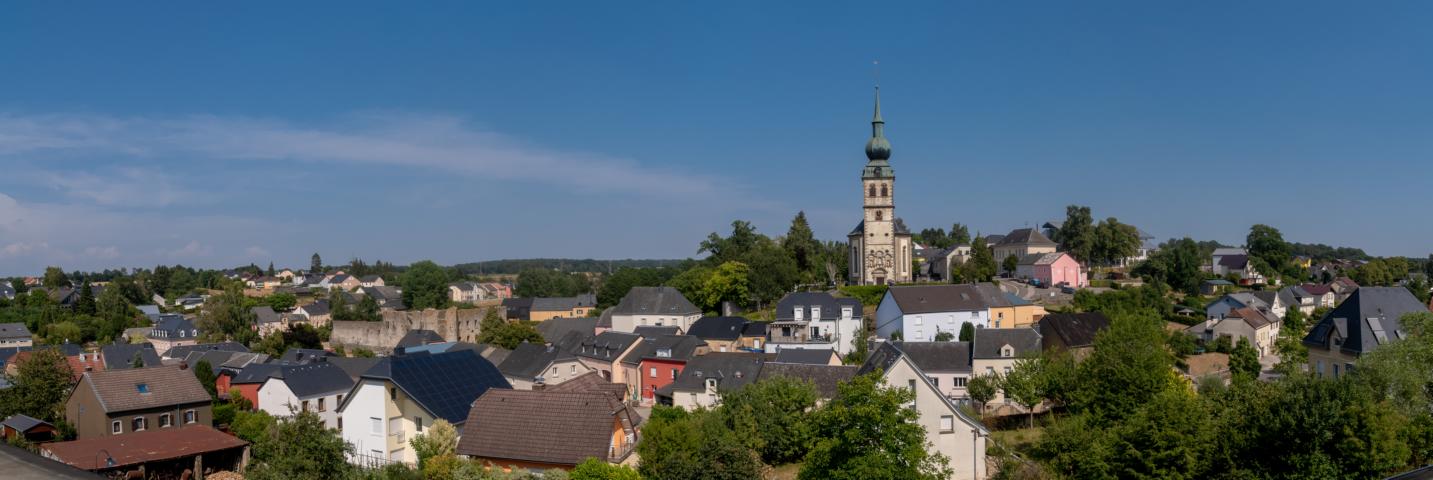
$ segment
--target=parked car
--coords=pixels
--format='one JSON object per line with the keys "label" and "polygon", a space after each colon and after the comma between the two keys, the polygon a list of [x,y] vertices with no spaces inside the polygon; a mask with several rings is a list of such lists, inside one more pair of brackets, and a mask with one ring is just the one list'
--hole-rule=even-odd
{"label": "parked car", "polygon": [[1031,279],[1029,283],[1029,285],[1039,288],[1043,288],[1044,286],[1042,282],[1038,279]]}
{"label": "parked car", "polygon": [[1060,291],[1065,294],[1071,294],[1073,295],[1075,293],[1076,289],[1068,285],[1063,285],[1065,286],[1060,287]]}

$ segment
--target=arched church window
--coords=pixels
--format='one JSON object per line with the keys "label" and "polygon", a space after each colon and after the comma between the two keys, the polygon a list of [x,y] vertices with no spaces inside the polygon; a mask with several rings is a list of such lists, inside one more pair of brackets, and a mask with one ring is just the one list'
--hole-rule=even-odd
{"label": "arched church window", "polygon": [[868,196],[873,197],[877,196],[876,195],[876,186],[872,183],[869,187],[869,191]]}
{"label": "arched church window", "polygon": [[881,187],[880,196],[884,197],[888,196],[888,192],[887,185],[882,183]]}
{"label": "arched church window", "polygon": [[875,212],[875,217],[876,221],[882,221],[883,219],[883,212],[879,210]]}

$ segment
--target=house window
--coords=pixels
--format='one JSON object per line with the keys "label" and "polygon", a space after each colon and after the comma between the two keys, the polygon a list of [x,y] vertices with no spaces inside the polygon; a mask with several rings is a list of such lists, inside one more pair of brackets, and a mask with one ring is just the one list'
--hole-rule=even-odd
{"label": "house window", "polygon": [[118,434],[122,433],[122,422],[118,420],[114,420],[111,424],[111,434]]}
{"label": "house window", "polygon": [[317,401],[317,408],[319,412],[323,412],[326,411],[326,406],[325,399],[320,397]]}
{"label": "house window", "polygon": [[940,418],[940,431],[943,433],[948,433],[953,432],[954,428],[954,416],[950,415],[942,415]]}
{"label": "house window", "polygon": [[994,373],[994,368],[992,367],[986,367],[986,375],[993,375]]}
{"label": "house window", "polygon": [[1012,369],[1010,366],[1006,366],[1003,370],[1004,375],[1008,376],[1010,373]]}
{"label": "house window", "polygon": [[670,372],[672,381],[673,379],[674,381],[677,377],[679,372],[675,369],[671,369]]}
{"label": "house window", "polygon": [[800,321],[804,319],[804,313],[802,307],[794,307],[793,310],[793,316],[794,320]]}
{"label": "house window", "polygon": [[918,325],[923,325],[923,317],[919,316],[915,316],[915,325],[920,326]]}
{"label": "house window", "polygon": [[820,306],[811,306],[812,315],[811,316],[813,320],[819,320],[821,317],[821,311]]}
{"label": "house window", "polygon": [[416,432],[423,433],[424,425],[423,418],[418,416],[414,416],[414,421],[416,428]]}
{"label": "house window", "polygon": [[956,387],[965,387],[967,380],[965,377],[953,377],[953,385]]}
{"label": "house window", "polygon": [[137,432],[138,431],[142,431],[146,429],[146,421],[144,417],[134,417],[132,420],[132,426],[131,431]]}
{"label": "house window", "polygon": [[195,410],[186,410],[183,415],[183,419],[185,424],[191,424],[197,422],[197,416]]}
{"label": "house window", "polygon": [[650,372],[649,374],[651,378],[657,378],[657,370],[654,366],[650,368]]}
{"label": "house window", "polygon": [[343,418],[342,416],[338,416],[337,418],[336,416],[337,422],[337,429],[341,432],[343,428]]}
{"label": "house window", "polygon": [[398,397],[397,396],[397,391],[396,387],[390,387],[390,399],[394,401],[396,401]]}
{"label": "house window", "polygon": [[159,428],[166,428],[172,426],[172,419],[170,414],[166,413],[159,416]]}
{"label": "house window", "polygon": [[338,394],[336,398],[336,401],[340,406],[343,402],[343,394]]}
{"label": "house window", "polygon": [[939,378],[939,377],[931,377],[930,379],[934,387],[935,386],[938,390],[940,385]]}
{"label": "house window", "polygon": [[375,417],[370,417],[371,431],[372,434],[382,434],[382,419]]}
{"label": "house window", "polygon": [[697,402],[697,393],[690,393],[690,401],[694,406]]}
{"label": "house window", "polygon": [[301,402],[301,411],[305,412],[309,411],[309,401],[306,400]]}

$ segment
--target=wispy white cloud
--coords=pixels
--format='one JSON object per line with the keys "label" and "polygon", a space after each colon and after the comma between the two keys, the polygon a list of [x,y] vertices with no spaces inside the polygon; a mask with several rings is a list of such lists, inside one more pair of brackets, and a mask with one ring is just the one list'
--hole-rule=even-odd
{"label": "wispy white cloud", "polygon": [[[214,160],[306,161],[422,168],[467,176],[555,184],[581,191],[616,192],[670,196],[707,196],[729,190],[718,187],[726,182],[708,176],[657,168],[624,158],[544,147],[503,134],[475,127],[459,117],[436,115],[361,115],[328,126],[301,126],[278,120],[226,117],[203,115],[165,118],[64,115],[25,116],[0,114],[0,155],[37,154],[51,152],[91,152],[140,158],[180,156]],[[128,197],[124,189],[107,189],[95,178],[51,179],[70,194],[104,202],[119,202]],[[175,201],[178,191],[150,202]],[[124,173],[141,179],[153,172],[131,171]]]}
{"label": "wispy white cloud", "polygon": [[60,190],[68,197],[107,206],[162,207],[194,198],[193,192],[180,186],[173,176],[152,168],[132,167],[120,167],[99,175],[86,171],[38,172],[28,175],[41,184]]}
{"label": "wispy white cloud", "polygon": [[166,251],[165,253],[168,257],[177,259],[202,257],[210,255],[213,251],[212,247],[203,244],[196,240],[192,240],[183,246],[176,249]]}

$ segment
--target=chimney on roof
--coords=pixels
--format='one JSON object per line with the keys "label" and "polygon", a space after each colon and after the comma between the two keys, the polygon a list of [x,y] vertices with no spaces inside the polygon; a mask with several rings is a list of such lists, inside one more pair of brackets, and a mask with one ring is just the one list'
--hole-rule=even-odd
{"label": "chimney on roof", "polygon": [[531,390],[534,391],[541,391],[545,390],[546,385],[543,381],[539,380],[532,385]]}
{"label": "chimney on roof", "polygon": [[180,370],[187,370],[188,368],[188,364],[183,362],[182,361],[179,365]]}

